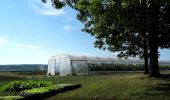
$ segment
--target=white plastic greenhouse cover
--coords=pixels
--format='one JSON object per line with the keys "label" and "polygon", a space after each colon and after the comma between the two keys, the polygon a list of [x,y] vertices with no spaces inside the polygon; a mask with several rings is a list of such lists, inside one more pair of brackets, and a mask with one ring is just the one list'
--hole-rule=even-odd
{"label": "white plastic greenhouse cover", "polygon": [[[59,74],[60,76],[71,75],[88,75],[88,63],[107,63],[124,64],[144,64],[144,61],[139,59],[122,59],[111,57],[98,57],[83,55],[78,55],[62,54],[58,54],[54,56],[49,59],[48,64],[48,69],[47,73],[48,75],[52,75]],[[170,65],[170,62],[165,62],[167,61],[163,62],[165,65],[168,64]]]}

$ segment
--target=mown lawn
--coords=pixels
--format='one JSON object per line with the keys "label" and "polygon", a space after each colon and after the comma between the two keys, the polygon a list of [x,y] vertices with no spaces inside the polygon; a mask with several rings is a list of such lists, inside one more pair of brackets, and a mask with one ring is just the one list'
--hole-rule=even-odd
{"label": "mown lawn", "polygon": [[156,100],[170,100],[170,73],[163,74],[163,77],[159,78],[149,78],[148,76],[144,75],[141,73],[130,73],[120,74],[104,75],[84,76],[67,76],[61,77],[57,76],[53,77],[48,77],[45,75],[34,75],[28,74],[8,73],[0,73],[0,85],[2,85],[12,80],[26,80],[45,81],[49,81],[53,83],[53,84],[64,83],[69,83],[78,84],[78,83],[82,84],[82,87],[78,89],[70,91],[47,98],[45,99],[48,100],[151,100],[149,99]]}

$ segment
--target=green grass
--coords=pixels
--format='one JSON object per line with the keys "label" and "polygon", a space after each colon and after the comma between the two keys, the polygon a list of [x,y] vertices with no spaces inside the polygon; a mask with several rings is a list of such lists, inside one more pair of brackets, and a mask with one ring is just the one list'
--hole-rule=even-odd
{"label": "green grass", "polygon": [[[70,91],[64,94],[60,94],[50,98],[50,99],[54,99],[59,98],[63,100],[68,99],[73,99],[71,100],[78,99],[85,99],[83,100],[90,99],[88,100],[95,99],[100,99],[102,100],[107,99],[126,100],[138,100],[136,99],[143,100],[147,100],[151,99],[160,100],[169,100],[170,96],[170,90],[167,89],[170,89],[170,80],[164,79],[159,79],[151,78],[151,79],[141,74],[137,75],[124,75],[119,74],[115,75],[97,76],[92,76],[89,78],[93,80],[86,79],[88,80],[85,79],[81,81],[83,85],[82,84],[82,88],[79,89],[74,91]],[[77,80],[79,80],[78,77]],[[87,82],[82,82],[85,81]]]}
{"label": "green grass", "polygon": [[[51,84],[82,84],[81,88],[70,91],[53,96],[46,99],[47,100],[78,100],[128,100],[151,100],[149,99],[156,100],[169,100],[170,98],[170,73],[166,74],[164,74],[164,77],[158,78],[149,78],[148,76],[144,75],[141,73],[132,73],[120,74],[104,75],[84,76],[67,76],[61,77],[57,76],[53,77],[48,77],[45,75],[30,75],[26,74],[18,75],[18,73],[12,73],[12,78],[4,81],[0,79],[0,84],[4,84],[7,83],[12,80],[21,80],[26,81],[24,80],[43,81],[48,81],[53,83]],[[4,73],[0,73],[0,77],[5,75],[9,76],[11,75]]]}

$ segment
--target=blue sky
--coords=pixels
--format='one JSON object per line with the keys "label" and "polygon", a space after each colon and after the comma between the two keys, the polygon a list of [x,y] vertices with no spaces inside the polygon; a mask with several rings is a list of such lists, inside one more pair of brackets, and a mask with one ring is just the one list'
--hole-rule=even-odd
{"label": "blue sky", "polygon": [[[41,0],[3,0],[0,4],[0,64],[47,64],[49,58],[54,55],[58,53],[75,54],[93,55],[102,56],[106,56],[115,55],[115,54],[95,48],[93,44],[95,39],[87,33],[81,32],[81,29],[84,25],[76,19],[76,12],[70,8],[66,7],[60,10],[57,10],[51,7],[50,3],[45,4],[41,3]],[[160,50],[161,54],[160,60],[170,60],[170,50]]]}

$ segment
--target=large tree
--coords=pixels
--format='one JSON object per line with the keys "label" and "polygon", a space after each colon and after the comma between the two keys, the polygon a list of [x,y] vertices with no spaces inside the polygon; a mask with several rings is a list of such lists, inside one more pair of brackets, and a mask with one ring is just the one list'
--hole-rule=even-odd
{"label": "large tree", "polygon": [[[158,47],[165,48],[170,48],[170,19],[169,21],[170,15],[170,4],[169,0],[61,0],[63,1],[57,0],[52,0],[53,6],[58,9],[62,8],[63,6],[68,5],[79,12],[77,14],[77,19],[84,23],[84,27],[82,30],[89,33],[96,38],[95,46],[99,48],[107,49],[113,52],[120,51],[120,56],[130,56],[143,55],[145,59],[145,65],[148,58],[148,51],[149,53],[150,62],[149,69],[149,74],[152,76],[159,76],[158,57]],[[45,1],[47,0],[42,0]]]}

